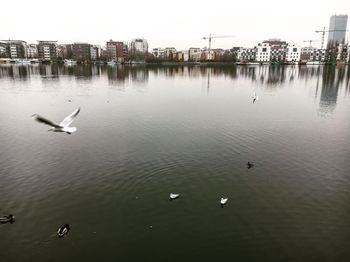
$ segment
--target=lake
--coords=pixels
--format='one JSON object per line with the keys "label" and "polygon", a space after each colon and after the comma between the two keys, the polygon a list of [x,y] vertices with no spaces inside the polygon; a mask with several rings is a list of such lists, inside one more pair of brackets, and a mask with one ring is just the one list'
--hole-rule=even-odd
{"label": "lake", "polygon": [[[78,65],[70,67],[54,65],[0,65],[0,216],[14,214],[17,220],[12,224],[0,224],[0,256],[2,261],[350,261],[350,66],[89,66]],[[80,106],[81,111],[72,125],[78,128],[73,134],[47,132],[49,127],[34,121],[30,116],[36,113],[58,123]],[[58,239],[57,230],[64,223],[70,223],[71,229],[66,237]],[[169,202],[169,193],[180,193],[180,198]],[[227,204],[221,209],[220,197],[229,197]],[[259,98],[253,105],[252,96],[255,91]],[[253,168],[247,169],[247,161],[254,162]]]}

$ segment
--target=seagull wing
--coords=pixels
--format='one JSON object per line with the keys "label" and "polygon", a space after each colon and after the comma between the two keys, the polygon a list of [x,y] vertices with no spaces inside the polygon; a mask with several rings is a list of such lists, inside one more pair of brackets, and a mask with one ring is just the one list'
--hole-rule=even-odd
{"label": "seagull wing", "polygon": [[73,122],[75,118],[78,114],[80,112],[80,108],[77,109],[71,114],[65,118],[64,119],[59,125],[62,127],[67,127]]}
{"label": "seagull wing", "polygon": [[35,114],[36,115],[33,115],[34,120],[36,120],[38,122],[46,124],[53,127],[60,127],[60,126],[54,123],[49,120],[48,120],[43,117],[39,115]]}

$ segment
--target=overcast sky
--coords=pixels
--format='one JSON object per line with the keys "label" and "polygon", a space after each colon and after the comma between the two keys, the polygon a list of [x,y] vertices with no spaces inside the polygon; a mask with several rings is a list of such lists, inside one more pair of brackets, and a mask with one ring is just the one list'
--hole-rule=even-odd
{"label": "overcast sky", "polygon": [[[314,32],[328,26],[330,17],[334,14],[350,14],[350,0],[296,0],[292,1],[274,0],[267,0],[235,1],[231,0],[201,1],[177,0],[178,1],[144,0],[115,1],[104,0],[95,1],[71,0],[50,1],[46,0],[17,0],[15,1],[2,1],[1,6],[1,16],[0,39],[18,39],[33,43],[37,40],[56,40],[60,43],[85,42],[104,46],[108,39],[129,41],[133,38],[147,38],[150,48],[157,47],[174,47],[179,50],[191,47],[203,47],[209,45],[202,37],[211,33],[215,35],[233,35],[237,37],[231,38],[214,39],[212,43],[212,48],[230,48],[234,46],[252,47],[263,40],[270,38],[277,38],[307,46],[303,41],[307,39],[321,39],[321,35]],[[315,42],[315,46],[320,46],[320,42]]]}

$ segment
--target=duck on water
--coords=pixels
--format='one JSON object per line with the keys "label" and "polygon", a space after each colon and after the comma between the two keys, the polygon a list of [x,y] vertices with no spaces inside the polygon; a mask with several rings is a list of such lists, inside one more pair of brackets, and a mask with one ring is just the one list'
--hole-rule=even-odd
{"label": "duck on water", "polygon": [[11,214],[10,214],[7,216],[0,217],[0,223],[9,223],[7,222],[13,223],[15,220],[15,216],[14,216]]}
{"label": "duck on water", "polygon": [[68,234],[68,233],[70,229],[70,228],[69,224],[65,224],[59,228],[58,231],[58,235],[60,238]]}

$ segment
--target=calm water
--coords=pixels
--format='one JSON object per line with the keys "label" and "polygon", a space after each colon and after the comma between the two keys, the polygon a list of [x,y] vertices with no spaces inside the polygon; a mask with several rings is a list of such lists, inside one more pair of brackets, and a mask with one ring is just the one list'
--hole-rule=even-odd
{"label": "calm water", "polygon": [[[131,67],[82,66],[68,67],[54,65],[16,66],[2,65],[0,69],[0,215],[12,213],[18,218],[14,224],[0,224],[0,261],[15,261],[350,261],[350,67],[271,67],[265,66],[243,67]],[[73,125],[79,130],[71,135],[47,132],[48,127],[34,122],[30,116],[36,112],[58,123],[79,105],[82,110]],[[69,235],[62,239],[57,238],[56,231],[64,222],[72,225]],[[230,198],[227,205],[221,209],[219,201],[222,196]],[[180,198],[169,202],[170,192],[182,194]],[[253,105],[251,96],[255,90],[260,99]],[[253,161],[255,166],[248,170],[246,166],[247,161]]]}

